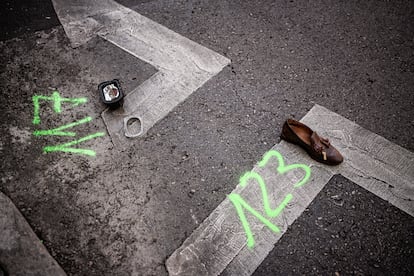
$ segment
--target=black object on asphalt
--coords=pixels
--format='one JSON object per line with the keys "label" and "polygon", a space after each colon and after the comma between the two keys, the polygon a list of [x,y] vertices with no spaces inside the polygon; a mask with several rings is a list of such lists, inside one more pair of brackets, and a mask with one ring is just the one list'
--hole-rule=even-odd
{"label": "black object on asphalt", "polygon": [[121,104],[122,106],[122,102],[124,95],[119,80],[115,79],[112,80],[103,82],[98,85],[98,89],[102,100],[104,104],[111,108],[118,108]]}
{"label": "black object on asphalt", "polygon": [[8,274],[2,267],[0,263],[0,265],[0,276],[8,276]]}

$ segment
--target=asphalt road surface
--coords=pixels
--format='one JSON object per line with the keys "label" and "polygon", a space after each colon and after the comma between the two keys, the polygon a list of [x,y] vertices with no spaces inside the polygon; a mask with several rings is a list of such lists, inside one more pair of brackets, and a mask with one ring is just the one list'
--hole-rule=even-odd
{"label": "asphalt road surface", "polygon": [[[43,147],[71,141],[67,137],[31,135],[34,130],[55,128],[90,116],[93,120],[76,128],[80,137],[107,130],[100,114],[105,108],[98,96],[97,87],[100,82],[118,78],[127,94],[157,72],[156,68],[97,36],[78,48],[72,48],[50,1],[1,1],[0,86],[2,104],[0,149],[2,157],[0,190],[14,202],[44,245],[68,275],[167,275],[165,261],[222,201],[235,188],[241,175],[252,168],[265,152],[278,142],[282,124],[288,118],[300,119],[317,103],[402,147],[414,152],[414,1],[337,1],[330,3],[322,1],[116,1],[144,16],[230,59],[231,63],[180,104],[141,138],[135,139],[123,151],[114,147],[108,134],[80,144],[96,152],[96,157],[60,152],[42,153]],[[413,275],[414,221],[412,217],[341,176],[335,176],[282,238],[253,275]],[[32,124],[34,114],[33,95],[51,95],[56,88],[66,98],[87,97],[88,103],[76,106],[62,105],[62,113],[55,113],[51,104],[41,103],[41,125]]]}

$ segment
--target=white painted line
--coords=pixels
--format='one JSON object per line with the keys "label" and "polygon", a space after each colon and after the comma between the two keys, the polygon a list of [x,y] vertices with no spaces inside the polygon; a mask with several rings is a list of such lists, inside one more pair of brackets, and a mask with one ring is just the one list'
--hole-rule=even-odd
{"label": "white painted line", "polygon": [[[280,227],[281,232],[277,235],[271,231],[256,218],[248,214],[246,216],[252,230],[256,243],[255,247],[251,249],[246,246],[246,236],[233,204],[226,198],[176,251],[168,259],[166,264],[170,275],[218,275],[225,270],[228,275],[251,275],[273,248],[276,243],[291,224],[298,218],[334,174],[341,174],[385,200],[386,200],[414,217],[414,154],[399,146],[320,106],[317,105],[301,120],[323,136],[329,137],[332,142],[343,154],[345,158],[344,163],[336,167],[324,166],[310,159],[304,151],[296,146],[283,141],[272,148],[284,155],[285,164],[301,163],[311,166],[312,174],[310,181],[299,189],[292,191],[293,199],[281,215],[270,221]],[[266,182],[271,206],[277,206],[286,194],[291,191],[291,185],[302,176],[289,173],[281,176],[275,173],[275,164],[270,165],[263,168],[256,166],[252,170],[260,173]],[[244,188],[238,185],[233,192],[242,195],[254,209],[263,212],[262,195],[258,185],[249,185]]]}
{"label": "white painted line", "polygon": [[140,135],[145,134],[155,123],[163,118],[176,106],[184,100],[207,81],[221,71],[231,61],[217,53],[202,46],[135,12],[111,0],[91,0],[79,1],[53,0],[54,7],[63,26],[73,45],[77,46],[88,41],[97,34],[136,57],[143,60],[157,68],[158,72],[149,79],[128,94],[124,101],[123,109],[115,111],[105,110],[102,115],[114,144],[120,146],[129,144],[130,139],[125,136],[124,121],[131,117],[141,118],[142,131]]}
{"label": "white painted line", "polygon": [[[0,191],[0,262],[3,268],[8,270],[9,275],[34,275],[57,276],[65,276],[66,274],[53,257],[49,253],[43,244],[35,234],[26,220],[9,198]],[[1,270],[0,275],[4,275]]]}
{"label": "white painted line", "polygon": [[407,150],[391,142],[380,136],[365,129],[353,122],[317,104],[301,121],[315,129],[318,129],[320,134],[328,136],[338,148],[347,158],[343,165],[339,167],[328,167],[332,174],[341,174],[352,181],[409,214],[414,217],[414,153]]}

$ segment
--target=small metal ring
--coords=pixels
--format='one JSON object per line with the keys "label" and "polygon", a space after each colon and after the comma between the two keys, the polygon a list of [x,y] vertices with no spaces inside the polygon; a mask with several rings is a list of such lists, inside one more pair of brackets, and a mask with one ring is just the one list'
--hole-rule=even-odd
{"label": "small metal ring", "polygon": [[[125,136],[130,138],[134,138],[142,135],[143,133],[143,127],[142,120],[140,117],[136,116],[129,116],[125,118],[124,119],[124,128]],[[138,121],[140,130],[138,133],[134,133],[130,130],[129,126],[133,124],[135,122],[133,121]]]}

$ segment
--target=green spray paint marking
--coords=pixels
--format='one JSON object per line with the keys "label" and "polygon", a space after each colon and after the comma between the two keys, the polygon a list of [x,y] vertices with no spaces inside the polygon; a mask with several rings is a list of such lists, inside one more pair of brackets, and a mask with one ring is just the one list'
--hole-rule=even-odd
{"label": "green spray paint marking", "polygon": [[48,130],[35,130],[33,133],[34,136],[38,136],[49,135],[54,136],[52,135],[59,136],[69,136],[73,137],[77,135],[76,134],[75,132],[67,132],[61,131],[68,128],[69,128],[85,123],[89,122],[93,119],[89,116],[73,123],[70,123],[60,127],[54,129]]}
{"label": "green spray paint marking", "polygon": [[102,132],[99,132],[92,134],[79,139],[74,141],[54,146],[47,146],[43,148],[43,152],[45,153],[61,151],[59,152],[65,152],[81,154],[92,156],[96,156],[96,152],[92,150],[86,149],[74,148],[70,147],[80,143],[97,137],[101,137],[105,135],[106,134]]}
{"label": "green spray paint marking", "polygon": [[278,151],[274,150],[271,150],[266,153],[265,154],[263,158],[258,164],[259,167],[264,167],[267,163],[271,157],[276,157],[278,161],[279,166],[278,164],[277,171],[278,173],[283,174],[291,170],[299,168],[304,170],[305,174],[301,181],[300,181],[293,186],[295,187],[299,187],[305,184],[309,179],[311,175],[311,171],[310,167],[304,164],[293,164],[286,166],[282,156]]}
{"label": "green spray paint marking", "polygon": [[[247,237],[247,247],[252,248],[255,243],[253,235],[246,217],[243,211],[243,207],[262,222],[264,224],[275,233],[279,233],[281,230],[249,205],[240,195],[236,194],[229,194],[228,197],[234,205],[238,214]],[[253,179],[257,181],[260,187],[262,194],[264,207],[266,215],[271,218],[277,217],[283,210],[293,197],[291,194],[288,194],[277,208],[273,210],[270,206],[266,187],[265,182],[259,174],[255,172],[247,172],[241,177],[240,182],[240,186],[245,187],[248,183],[249,179]]]}
{"label": "green spray paint marking", "polygon": [[[273,210],[271,209],[269,201],[268,196],[266,185],[262,177],[257,172],[249,171],[251,172],[247,172],[241,177],[240,182],[240,186],[245,187],[250,179],[253,179],[257,181],[260,187],[262,193],[263,199],[263,204],[266,215],[272,218],[278,216],[284,208],[283,204]],[[286,202],[285,206],[291,199],[293,195],[289,194],[285,198],[283,202]]]}
{"label": "green spray paint marking", "polygon": [[231,194],[227,196],[234,205],[247,237],[247,246],[250,248],[254,248],[255,242],[252,231],[251,231],[250,227],[243,210],[243,207],[264,224],[275,233],[279,233],[281,230],[249,205],[244,200],[240,195],[236,194]]}
{"label": "green spray paint marking", "polygon": [[[243,208],[249,212],[275,233],[279,233],[280,229],[248,204],[240,195],[233,193],[227,196],[234,205],[247,237],[247,245],[249,248],[253,248],[255,243],[253,234],[244,212]],[[293,196],[291,193],[287,194],[280,205],[275,209],[271,209],[265,182],[261,176],[256,172],[251,171],[246,173],[241,177],[239,182],[240,186],[245,187],[250,179],[256,180],[261,190],[263,199],[263,207],[266,214],[269,218],[276,218],[284,210],[288,203],[292,200]],[[303,164],[293,164],[286,166],[283,159],[282,155],[278,152],[274,150],[270,150],[265,154],[263,158],[258,164],[259,167],[264,167],[268,162],[271,157],[276,157],[278,161],[277,173],[283,174],[291,170],[299,168],[305,171],[304,177],[293,186],[295,187],[299,187],[305,184],[310,179],[311,171],[309,167]]]}
{"label": "green spray paint marking", "polygon": [[53,101],[53,109],[56,113],[60,113],[61,111],[61,106],[62,102],[66,102],[71,103],[75,106],[82,104],[87,102],[87,98],[81,97],[83,98],[62,98],[60,95],[58,91],[54,91],[51,96],[34,95],[32,98],[34,106],[34,113],[33,124],[35,124],[36,125],[40,123],[40,114],[39,116],[40,110],[40,100]]}
{"label": "green spray paint marking", "polygon": [[[49,101],[53,101],[53,110],[57,113],[61,113],[62,109],[61,110],[62,103],[66,102],[76,106],[87,102],[87,98],[82,97],[80,98],[62,98],[58,91],[54,91],[51,96],[35,95],[32,98],[34,106],[34,113],[33,124],[37,125],[40,124],[40,100]],[[100,137],[106,135],[102,132],[96,132],[98,133],[91,134],[77,140],[58,145],[52,146],[47,146],[43,148],[43,153],[56,152],[66,152],[86,155],[91,156],[96,156],[96,152],[92,150],[71,147],[78,144],[95,138]],[[45,130],[35,130],[33,133],[34,136],[66,136],[75,137],[76,133],[72,131],[65,131],[68,129],[92,121],[92,117],[88,116],[75,122],[64,125],[53,129]]]}

